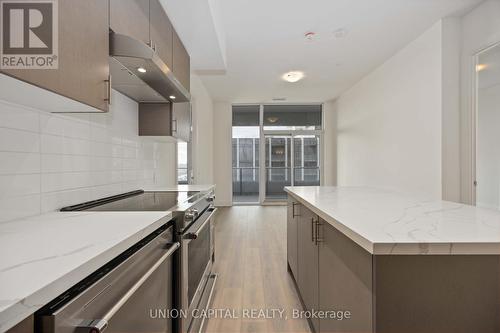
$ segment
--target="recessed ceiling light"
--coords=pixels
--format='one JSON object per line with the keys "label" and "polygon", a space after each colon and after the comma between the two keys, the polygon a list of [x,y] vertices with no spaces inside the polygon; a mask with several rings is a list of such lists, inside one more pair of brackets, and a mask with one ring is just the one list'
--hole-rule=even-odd
{"label": "recessed ceiling light", "polygon": [[278,117],[268,117],[267,120],[271,123],[275,123],[279,120]]}
{"label": "recessed ceiling light", "polygon": [[341,29],[338,29],[334,31],[333,32],[334,37],[337,38],[342,38],[346,36],[348,32],[347,29],[343,28],[339,28]]}
{"label": "recessed ceiling light", "polygon": [[282,79],[288,82],[294,83],[304,78],[304,73],[300,71],[292,71],[285,73],[282,77]]}
{"label": "recessed ceiling light", "polygon": [[486,64],[479,64],[477,65],[476,66],[476,72],[479,72],[484,70],[489,66]]}
{"label": "recessed ceiling light", "polygon": [[177,98],[173,95],[170,95],[169,98],[171,99],[175,99]]}
{"label": "recessed ceiling light", "polygon": [[142,67],[139,67],[138,69],[137,67],[137,71],[141,73],[145,73],[148,71],[144,68]]}

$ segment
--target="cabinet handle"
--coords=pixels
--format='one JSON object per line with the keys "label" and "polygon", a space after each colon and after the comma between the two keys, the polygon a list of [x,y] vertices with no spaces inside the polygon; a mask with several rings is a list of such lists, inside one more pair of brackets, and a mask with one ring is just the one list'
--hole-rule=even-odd
{"label": "cabinet handle", "polygon": [[111,105],[111,89],[112,84],[111,80],[111,75],[109,75],[107,80],[105,80],[106,88],[106,96],[104,100],[110,105]]}
{"label": "cabinet handle", "polygon": [[311,230],[312,238],[312,242],[315,243],[315,229],[316,223],[315,225],[314,217],[312,217],[311,220]]}
{"label": "cabinet handle", "polygon": [[298,217],[299,215],[297,214],[296,216],[295,211],[295,206],[299,204],[298,203],[292,202],[292,218]]}
{"label": "cabinet handle", "polygon": [[316,227],[315,234],[315,244],[317,245],[324,240],[319,235],[320,232],[319,229],[323,225],[320,221],[319,217],[318,217],[315,223]]}
{"label": "cabinet handle", "polygon": [[[172,119],[172,132],[178,133],[177,132],[177,121],[176,119]],[[175,127],[174,125],[175,123]]]}

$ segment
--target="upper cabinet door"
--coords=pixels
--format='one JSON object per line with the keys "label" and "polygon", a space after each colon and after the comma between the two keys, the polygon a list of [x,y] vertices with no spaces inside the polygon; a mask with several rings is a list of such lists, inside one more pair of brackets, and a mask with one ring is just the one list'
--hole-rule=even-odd
{"label": "upper cabinet door", "polygon": [[159,56],[168,67],[172,70],[173,48],[173,29],[170,21],[162,6],[158,0],[150,0],[150,39],[152,40],[153,46]]}
{"label": "upper cabinet door", "polygon": [[[149,44],[150,40],[150,15],[149,0],[110,0],[110,28],[116,33],[123,34]],[[88,22],[89,25],[94,22]]]}
{"label": "upper cabinet door", "polygon": [[176,77],[185,88],[189,91],[190,89],[190,58],[182,42],[177,34],[174,29],[173,34],[173,72]]}
{"label": "upper cabinet door", "polygon": [[104,111],[108,111],[108,95],[109,91],[107,81],[109,77],[109,17],[108,2],[100,0],[65,0],[58,1],[59,49],[59,60],[58,69],[32,69],[4,70],[3,72],[11,76]]}
{"label": "upper cabinet door", "polygon": [[172,103],[172,132],[173,136],[177,138],[186,142],[190,142],[191,138],[191,104],[188,102],[184,103]]}

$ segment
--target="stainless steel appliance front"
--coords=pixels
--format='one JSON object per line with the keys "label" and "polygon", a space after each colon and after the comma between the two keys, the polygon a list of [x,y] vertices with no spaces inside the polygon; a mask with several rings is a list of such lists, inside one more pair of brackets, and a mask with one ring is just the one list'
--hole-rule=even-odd
{"label": "stainless steel appliance front", "polygon": [[215,277],[212,273],[213,259],[214,261],[214,238],[213,219],[217,209],[210,206],[181,236],[181,249],[180,253],[181,261],[181,284],[180,288],[181,292],[181,306],[183,311],[186,316],[181,324],[181,332],[198,332],[202,330],[204,325],[203,319],[198,316],[199,310],[206,309],[208,305],[215,281]]}
{"label": "stainless steel appliance front", "polygon": [[167,312],[173,308],[173,255],[181,245],[177,242],[173,242],[173,227],[160,229],[148,239],[138,249],[129,250],[130,254],[123,262],[115,264],[113,268],[104,268],[89,277],[50,304],[37,315],[38,332],[45,333],[69,333],[78,332],[99,333],[104,331],[108,333],[127,332],[135,333],[156,332],[173,332],[173,321],[167,318]]}

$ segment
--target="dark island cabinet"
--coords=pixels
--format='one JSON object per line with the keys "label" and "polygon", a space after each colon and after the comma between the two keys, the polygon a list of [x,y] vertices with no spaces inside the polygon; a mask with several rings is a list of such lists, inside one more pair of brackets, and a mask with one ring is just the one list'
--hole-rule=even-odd
{"label": "dark island cabinet", "polygon": [[300,215],[300,205],[297,201],[290,197],[289,196],[287,206],[287,260],[289,269],[293,276],[296,277],[298,276],[298,253],[297,249],[298,235],[298,219]]}
{"label": "dark island cabinet", "polygon": [[[320,318],[308,320],[313,332],[330,333],[466,333],[471,332],[500,333],[500,255],[444,255],[416,254],[412,255],[372,254],[338,229],[343,225],[332,219],[330,224],[290,194],[288,201],[287,228],[287,255],[289,271],[293,276],[305,310],[318,313]],[[293,213],[293,204],[301,209]],[[298,259],[294,268],[295,255]]]}

